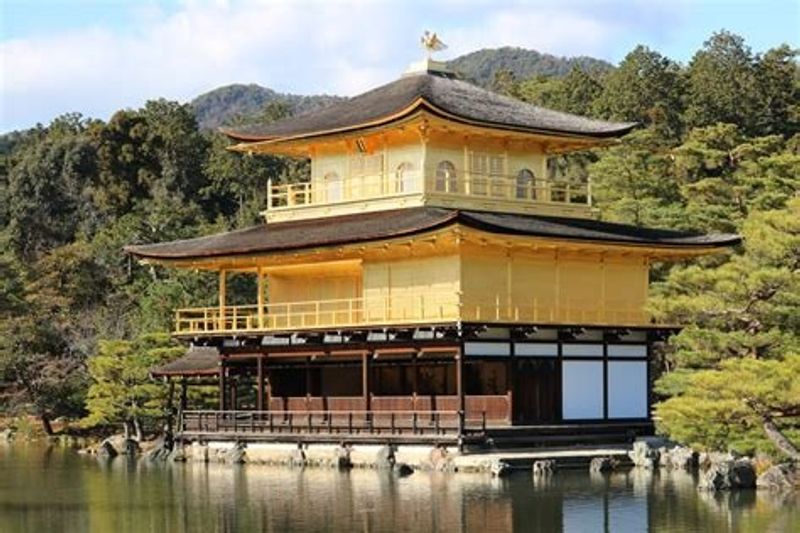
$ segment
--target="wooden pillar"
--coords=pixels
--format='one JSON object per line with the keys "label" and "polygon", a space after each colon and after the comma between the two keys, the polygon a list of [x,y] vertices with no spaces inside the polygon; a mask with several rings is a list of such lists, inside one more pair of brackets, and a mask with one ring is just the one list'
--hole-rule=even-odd
{"label": "wooden pillar", "polygon": [[229,409],[234,411],[237,410],[237,380],[231,377],[229,386],[230,392],[230,402]]}
{"label": "wooden pillar", "polygon": [[311,358],[306,356],[305,361],[305,370],[306,392],[306,397],[309,398],[311,397],[311,370],[310,366]]}
{"label": "wooden pillar", "polygon": [[464,422],[466,414],[465,409],[465,398],[464,375],[464,357],[463,348],[460,348],[456,355],[456,379],[459,410],[458,432],[459,446],[460,450],[462,447],[462,439],[464,432]]}
{"label": "wooden pillar", "polygon": [[369,352],[365,351],[362,355],[362,393],[364,401],[365,410],[370,411],[370,395],[369,370],[370,368],[369,363],[370,357],[373,355]]}
{"label": "wooden pillar", "polygon": [[264,378],[263,359],[263,355],[257,355],[257,393],[256,397],[257,401],[257,411],[264,411]]}
{"label": "wooden pillar", "polygon": [[418,356],[415,352],[412,356],[412,385],[413,405],[413,409],[416,410],[416,400],[418,393],[418,373],[419,375],[418,366]]}
{"label": "wooden pillar", "polygon": [[226,295],[226,270],[221,268],[219,272],[219,319],[218,330],[225,330],[225,317]]}
{"label": "wooden pillar", "polygon": [[[258,327],[263,330],[265,326],[264,325],[264,296],[263,275],[263,271],[261,265],[257,269],[257,300],[258,312],[257,310]],[[260,364],[260,357],[259,359],[259,366]]]}
{"label": "wooden pillar", "polygon": [[221,360],[219,370],[219,410],[224,412],[226,405],[226,369],[224,364],[224,360]]}
{"label": "wooden pillar", "polygon": [[180,402],[180,411],[186,410],[187,406],[187,381],[184,376],[181,381]]}

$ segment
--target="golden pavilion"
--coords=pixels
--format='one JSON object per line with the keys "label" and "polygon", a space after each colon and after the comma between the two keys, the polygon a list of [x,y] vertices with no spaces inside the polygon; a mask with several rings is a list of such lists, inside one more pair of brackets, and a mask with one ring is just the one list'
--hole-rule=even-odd
{"label": "golden pavilion", "polygon": [[[600,222],[592,206],[591,184],[568,180],[552,162],[560,155],[615,143],[636,124],[607,122],[541,108],[463,82],[441,63],[427,58],[393,82],[321,110],[262,125],[225,129],[238,152],[310,159],[310,179],[301,183],[270,183],[263,225],[181,241],[129,246],[127,252],[148,263],[218,273],[219,305],[175,310],[174,336],[190,345],[185,357],[153,371],[154,375],[187,382],[199,378],[219,386],[217,410],[188,410],[184,400],[178,431],[185,438],[371,442],[532,442],[539,438],[577,439],[594,434],[630,436],[651,430],[650,348],[676,328],[653,323],[646,310],[649,265],[717,252],[740,241],[736,235],[702,235]],[[234,274],[255,276],[257,288],[249,305],[233,305],[226,299],[226,279]]]}

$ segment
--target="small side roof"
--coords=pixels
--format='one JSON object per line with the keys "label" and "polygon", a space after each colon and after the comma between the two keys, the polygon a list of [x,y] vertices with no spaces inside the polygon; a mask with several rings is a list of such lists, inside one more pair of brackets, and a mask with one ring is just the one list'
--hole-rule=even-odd
{"label": "small side roof", "polygon": [[368,242],[413,235],[457,224],[495,234],[527,236],[564,240],[688,249],[731,246],[740,243],[741,237],[731,234],[701,234],[640,227],[594,220],[470,211],[430,207],[409,208],[317,219],[264,224],[240,230],[191,239],[161,243],[126,246],[125,251],[143,259],[162,260],[185,260],[288,251]]}
{"label": "small side roof", "polygon": [[219,372],[219,365],[220,353],[216,347],[191,346],[184,355],[175,360],[150,370],[151,375],[155,377],[184,376],[199,376],[214,375]]}
{"label": "small side roof", "polygon": [[493,92],[460,80],[445,72],[423,71],[415,73],[331,106],[271,123],[222,128],[222,132],[235,140],[253,142],[302,138],[349,131],[380,125],[404,118],[422,109],[453,120],[479,125],[527,132],[599,138],[611,138],[620,136],[630,131],[637,123],[603,121],[543,108]]}

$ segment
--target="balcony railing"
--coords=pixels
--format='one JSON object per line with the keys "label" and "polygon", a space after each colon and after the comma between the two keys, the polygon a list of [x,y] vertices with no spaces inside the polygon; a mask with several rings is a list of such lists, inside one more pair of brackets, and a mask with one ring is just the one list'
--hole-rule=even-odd
{"label": "balcony railing", "polygon": [[601,307],[595,300],[572,300],[563,305],[555,305],[551,302],[539,302],[536,298],[528,303],[508,302],[507,296],[478,301],[460,301],[457,293],[431,293],[419,294],[267,304],[260,308],[253,305],[177,309],[175,333],[180,334],[215,334],[370,326],[452,322],[457,320],[480,322],[507,323],[565,324],[632,326],[650,324],[649,317],[641,308],[634,305],[623,305],[609,309]]}
{"label": "balcony railing", "polygon": [[462,176],[441,176],[430,170],[426,172],[408,171],[400,175],[375,174],[349,177],[326,182],[320,181],[268,186],[268,205],[270,209],[281,209],[302,206],[327,205],[361,200],[387,198],[417,193],[496,200],[518,203],[538,203],[580,205],[591,205],[591,190],[589,184],[539,179],[521,179],[517,176],[468,173]]}

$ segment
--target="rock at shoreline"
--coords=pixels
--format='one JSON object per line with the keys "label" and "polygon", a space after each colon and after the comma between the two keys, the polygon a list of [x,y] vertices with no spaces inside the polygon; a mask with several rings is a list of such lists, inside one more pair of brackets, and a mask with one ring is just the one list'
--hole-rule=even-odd
{"label": "rock at shoreline", "polygon": [[452,459],[449,455],[447,449],[443,447],[436,447],[431,450],[428,457],[428,461],[431,469],[438,472],[449,472],[454,470],[454,467]]}
{"label": "rock at shoreline", "polygon": [[385,445],[378,450],[375,457],[375,467],[379,469],[391,469],[394,465],[396,461],[395,459],[394,448],[392,445]]}
{"label": "rock at shoreline", "polygon": [[401,477],[406,477],[414,473],[413,468],[409,465],[405,463],[395,463],[392,469],[392,471],[396,476]]}
{"label": "rock at shoreline", "polygon": [[701,452],[698,456],[698,463],[701,468],[706,469],[718,464],[737,460],[740,457],[730,452]]}
{"label": "rock at shoreline", "polygon": [[489,465],[489,472],[495,477],[501,478],[510,475],[512,470],[510,465],[503,461],[495,460],[497,461],[492,461]]}
{"label": "rock at shoreline", "polygon": [[532,468],[532,472],[534,476],[547,476],[551,475],[555,472],[556,468],[556,464],[554,460],[538,460],[533,463]]}
{"label": "rock at shoreline", "polygon": [[335,454],[335,461],[333,466],[341,470],[350,469],[353,467],[351,456],[351,448],[346,445],[341,445],[336,449]]}
{"label": "rock at shoreline", "polygon": [[305,451],[302,446],[303,445],[299,445],[292,453],[290,464],[293,467],[300,468],[304,468],[307,464],[307,459]]}
{"label": "rock at shoreline", "polygon": [[176,462],[186,462],[187,460],[186,452],[182,443],[174,446],[167,459]]}
{"label": "rock at shoreline", "polygon": [[756,483],[758,488],[774,490],[793,490],[800,489],[800,466],[793,464],[780,464],[771,467],[759,476]]}
{"label": "rock at shoreline", "polygon": [[241,464],[245,462],[245,447],[243,443],[237,442],[233,447],[220,450],[217,455],[217,460],[220,462],[232,464]]}
{"label": "rock at shoreline", "polygon": [[606,473],[615,470],[618,465],[618,461],[616,459],[609,457],[596,457],[591,460],[589,467],[590,473]]}
{"label": "rock at shoreline", "polygon": [[671,448],[663,448],[659,449],[659,466],[669,468],[686,470],[691,471],[695,470],[698,466],[698,462],[699,454],[690,448],[682,446],[676,446]]}
{"label": "rock at shoreline", "polygon": [[628,452],[628,455],[635,467],[650,469],[653,469],[659,462],[660,454],[659,450],[652,446],[651,443],[645,440],[637,440],[633,445],[632,451]]}
{"label": "rock at shoreline", "polygon": [[750,461],[746,460],[735,460],[717,463],[713,465],[705,472],[701,476],[697,487],[702,490],[717,491],[721,491],[756,488],[756,474],[755,469]]}
{"label": "rock at shoreline", "polygon": [[157,440],[152,448],[143,456],[151,462],[163,462],[168,460],[173,450],[173,444],[171,440],[165,439],[162,437]]}
{"label": "rock at shoreline", "polygon": [[6,428],[5,430],[1,431],[0,432],[0,442],[8,442],[12,440],[14,435],[14,431],[10,428]]}
{"label": "rock at shoreline", "polygon": [[114,446],[113,446],[109,440],[104,440],[99,446],[97,450],[96,454],[98,458],[108,459],[112,459],[116,457],[118,453]]}

